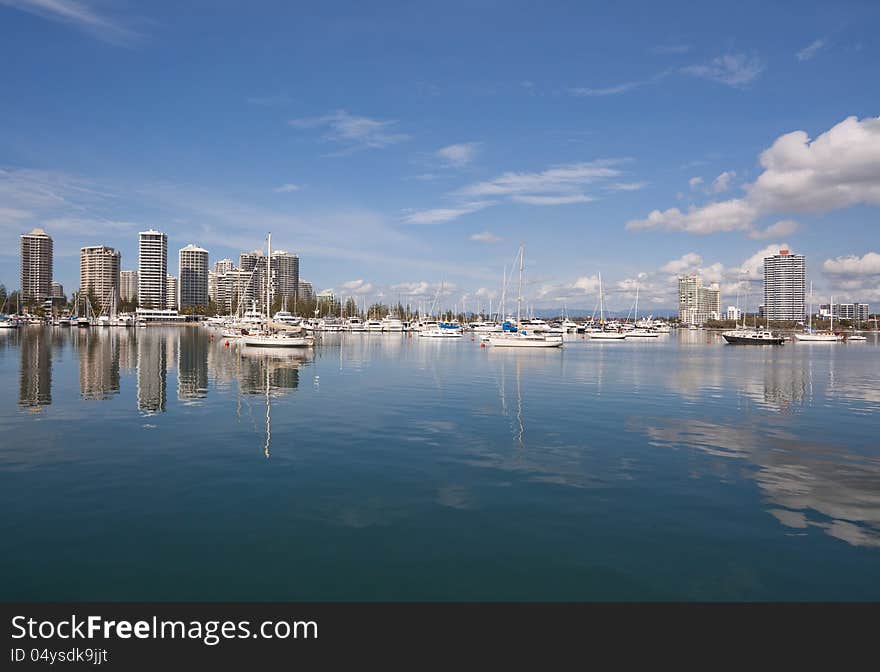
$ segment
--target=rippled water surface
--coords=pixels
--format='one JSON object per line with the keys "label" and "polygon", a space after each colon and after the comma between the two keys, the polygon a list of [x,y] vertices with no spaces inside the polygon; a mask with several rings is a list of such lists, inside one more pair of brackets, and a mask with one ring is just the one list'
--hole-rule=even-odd
{"label": "rippled water surface", "polygon": [[326,337],[311,354],[241,350],[197,327],[83,330],[33,326],[0,334],[0,599],[566,599],[880,599],[880,347],[874,335],[861,344],[788,344],[782,347],[725,346],[716,335],[690,331],[653,340],[595,343],[573,337],[561,351],[494,350],[467,339],[438,341],[398,335],[360,334]]}

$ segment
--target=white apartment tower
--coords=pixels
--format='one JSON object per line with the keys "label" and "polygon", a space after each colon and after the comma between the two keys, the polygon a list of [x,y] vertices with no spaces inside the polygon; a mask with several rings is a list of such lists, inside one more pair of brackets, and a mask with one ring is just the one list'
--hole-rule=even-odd
{"label": "white apartment tower", "polygon": [[166,304],[167,270],[167,234],[154,230],[139,232],[138,285],[138,299],[140,307],[158,309],[165,308]]}
{"label": "white apartment tower", "polygon": [[208,292],[209,254],[207,250],[191,244],[179,250],[179,280],[178,309],[182,310],[189,307],[206,307],[208,303]]}
{"label": "white apartment tower", "polygon": [[166,302],[164,307],[169,310],[173,310],[178,309],[178,294],[179,286],[177,277],[171,275],[167,275],[166,280]]}
{"label": "white apartment tower", "polygon": [[51,287],[53,272],[53,240],[43,229],[35,228],[30,233],[21,235],[21,269],[20,280],[21,296],[24,301],[41,300],[51,296]]}
{"label": "white apartment tower", "polygon": [[134,270],[120,271],[120,298],[125,301],[130,301],[136,298],[138,294],[138,272]]}
{"label": "white apartment tower", "polygon": [[720,287],[716,284],[706,287],[699,275],[685,275],[678,278],[679,305],[679,318],[682,323],[700,325],[709,320],[720,318]]}
{"label": "white apartment tower", "polygon": [[803,321],[805,313],[806,271],[804,255],[792,254],[788,249],[783,249],[777,254],[764,258],[764,316],[771,321]]}
{"label": "white apartment tower", "polygon": [[113,248],[102,245],[81,247],[80,291],[93,296],[97,299],[98,305],[94,307],[102,312],[109,310],[114,294],[119,298],[120,280],[120,271],[121,253]]}

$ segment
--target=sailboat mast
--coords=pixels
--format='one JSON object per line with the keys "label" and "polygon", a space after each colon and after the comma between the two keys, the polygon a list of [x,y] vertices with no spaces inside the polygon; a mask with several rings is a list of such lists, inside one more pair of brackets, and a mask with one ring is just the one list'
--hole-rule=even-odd
{"label": "sailboat mast", "polygon": [[271,231],[268,235],[267,250],[267,256],[266,283],[265,294],[266,298],[265,300],[266,322],[268,327],[270,308],[271,310],[270,301],[270,287],[271,265]]}
{"label": "sailboat mast", "polygon": [[517,308],[517,325],[519,325],[521,320],[522,287],[523,262],[524,250],[524,246],[520,246],[520,251],[519,281],[518,291]]}

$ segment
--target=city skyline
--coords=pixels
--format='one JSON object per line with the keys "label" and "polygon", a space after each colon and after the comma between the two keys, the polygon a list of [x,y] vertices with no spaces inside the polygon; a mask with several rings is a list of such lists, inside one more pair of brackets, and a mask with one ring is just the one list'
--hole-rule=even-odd
{"label": "city skyline", "polygon": [[[0,53],[21,65],[3,78],[15,106],[0,106],[0,283],[16,289],[18,236],[41,227],[54,238],[54,280],[75,288],[80,247],[104,244],[122,252],[122,269],[136,270],[138,231],[163,230],[173,251],[193,242],[210,251],[212,261],[261,247],[269,230],[283,249],[296,250],[315,289],[394,303],[399,295],[430,300],[443,283],[447,304],[484,305],[501,294],[501,275],[522,242],[526,245],[526,301],[540,309],[593,309],[601,270],[612,310],[627,310],[640,286],[640,307],[675,309],[677,276],[694,272],[720,285],[723,304],[732,304],[740,276],[761,285],[763,258],[783,248],[805,256],[817,303],[829,301],[880,302],[880,250],[875,239],[880,187],[880,94],[871,86],[879,57],[871,32],[880,10],[869,3],[814,3],[802,14],[749,2],[717,22],[717,8],[699,6],[682,13],[646,4],[638,9],[645,21],[621,33],[628,9],[548,8],[537,16],[519,5],[449,6],[440,10],[350,7],[342,12],[313,8],[305,15],[281,6],[271,21],[220,6],[209,15],[184,15],[171,3],[111,5],[78,0],[55,4],[10,0],[0,3]],[[447,57],[450,40],[471,68]],[[188,64],[170,72],[167,62]]]}

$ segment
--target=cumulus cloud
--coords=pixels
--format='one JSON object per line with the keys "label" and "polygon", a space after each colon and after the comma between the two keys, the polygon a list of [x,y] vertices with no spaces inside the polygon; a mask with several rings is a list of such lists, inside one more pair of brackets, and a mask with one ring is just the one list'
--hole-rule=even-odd
{"label": "cumulus cloud", "polygon": [[372,283],[367,282],[362,279],[358,279],[345,282],[340,286],[344,293],[360,295],[367,294],[374,291],[374,287]]}
{"label": "cumulus cloud", "polygon": [[731,180],[736,176],[736,173],[732,171],[726,171],[718,175],[712,183],[712,191],[715,193],[719,193],[727,191],[729,189]]}
{"label": "cumulus cloud", "polygon": [[686,271],[690,271],[699,267],[703,261],[702,257],[694,252],[690,252],[675,260],[671,260],[659,269],[661,272],[671,274],[680,274]]}
{"label": "cumulus cloud", "polygon": [[695,189],[704,182],[703,178],[698,176],[694,177],[690,178],[688,182],[691,189]]}
{"label": "cumulus cloud", "polygon": [[711,80],[734,87],[743,87],[759,76],[764,69],[764,64],[757,56],[740,53],[728,53],[715,58],[708,63],[688,66],[681,69],[682,73],[693,76]]}
{"label": "cumulus cloud", "polygon": [[749,233],[749,237],[753,239],[767,239],[779,236],[786,236],[791,234],[798,230],[799,226],[797,222],[793,220],[788,219],[781,220],[763,229],[754,229]]}
{"label": "cumulus cloud", "polygon": [[880,205],[880,118],[859,119],[849,117],[812,140],[803,130],[782,135],[760,155],[760,163],[764,170],[754,183],[746,185],[746,197],[711,203],[682,212],[677,208],[652,211],[646,219],[630,221],[626,226],[630,229],[661,229],[701,234],[729,231],[744,231],[757,238],[790,233],[796,225],[790,220],[784,220],[757,234],[756,219],[769,215],[794,212],[820,213],[861,204]]}
{"label": "cumulus cloud", "polygon": [[436,155],[451,166],[458,168],[464,167],[473,161],[477,154],[481,143],[475,142],[469,142],[465,143],[453,144],[442,148],[436,152]]}
{"label": "cumulus cloud", "polygon": [[855,255],[843,256],[832,259],[827,259],[823,264],[823,269],[827,274],[839,276],[865,276],[880,275],[880,254],[873,252],[869,252],[861,257]]}
{"label": "cumulus cloud", "polygon": [[776,254],[783,249],[790,249],[788,243],[773,243],[757,251],[740,265],[739,269],[735,269],[736,273],[746,279],[751,280],[759,280],[763,278],[763,263],[765,258]]}

